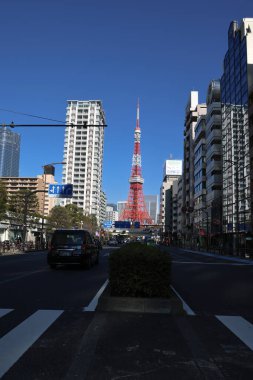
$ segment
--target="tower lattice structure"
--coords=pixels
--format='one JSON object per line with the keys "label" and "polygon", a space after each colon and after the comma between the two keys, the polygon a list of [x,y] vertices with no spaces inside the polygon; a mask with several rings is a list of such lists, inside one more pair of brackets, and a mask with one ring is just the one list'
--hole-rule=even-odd
{"label": "tower lattice structure", "polygon": [[141,163],[141,154],[140,145],[141,133],[139,119],[139,102],[138,100],[137,109],[137,113],[136,126],[134,136],[134,151],[132,159],[132,163],[131,176],[129,179],[130,187],[127,203],[125,207],[120,216],[120,220],[126,220],[134,222],[140,222],[140,224],[152,224],[152,220],[146,208],[143,192],[143,187],[144,179],[142,178]]}

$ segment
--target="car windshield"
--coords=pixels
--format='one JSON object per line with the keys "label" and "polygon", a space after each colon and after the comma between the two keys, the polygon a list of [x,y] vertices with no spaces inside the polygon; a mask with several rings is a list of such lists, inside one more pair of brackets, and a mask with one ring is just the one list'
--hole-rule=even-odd
{"label": "car windshield", "polygon": [[84,239],[84,231],[76,231],[72,230],[74,231],[58,231],[53,235],[52,242],[53,244],[62,245],[79,245],[83,243]]}

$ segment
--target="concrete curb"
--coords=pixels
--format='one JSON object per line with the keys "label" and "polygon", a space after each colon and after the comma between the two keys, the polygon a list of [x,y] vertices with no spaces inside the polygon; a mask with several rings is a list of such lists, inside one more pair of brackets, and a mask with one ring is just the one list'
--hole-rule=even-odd
{"label": "concrete curb", "polygon": [[171,291],[172,294],[170,298],[153,298],[131,297],[119,297],[110,295],[110,288],[108,284],[98,301],[98,304],[95,311],[118,312],[126,312],[149,313],[165,314],[174,315],[184,315],[186,314],[183,308],[183,302],[179,299],[175,293]]}

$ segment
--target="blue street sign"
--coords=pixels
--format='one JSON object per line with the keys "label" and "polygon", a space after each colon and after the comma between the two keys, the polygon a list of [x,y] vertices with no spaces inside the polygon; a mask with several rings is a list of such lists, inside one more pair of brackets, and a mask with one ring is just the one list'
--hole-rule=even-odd
{"label": "blue street sign", "polygon": [[106,228],[112,228],[113,224],[113,222],[109,220],[103,222],[103,227]]}
{"label": "blue street sign", "polygon": [[115,228],[123,228],[127,229],[125,228],[129,228],[131,227],[131,223],[128,221],[115,221]]}
{"label": "blue street sign", "polygon": [[61,184],[63,185],[55,184],[49,184],[48,191],[48,195],[49,197],[62,198],[71,198],[73,195],[73,185],[71,184]]}

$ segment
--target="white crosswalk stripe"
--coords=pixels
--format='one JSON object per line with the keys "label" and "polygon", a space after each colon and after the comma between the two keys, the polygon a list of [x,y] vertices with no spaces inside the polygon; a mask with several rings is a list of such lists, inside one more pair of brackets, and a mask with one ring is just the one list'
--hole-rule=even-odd
{"label": "white crosswalk stripe", "polygon": [[0,318],[12,311],[14,310],[12,309],[0,309]]}
{"label": "white crosswalk stripe", "polygon": [[8,333],[0,339],[0,379],[11,367],[28,349],[48,328],[63,312],[62,310],[38,310],[15,328]]}
{"label": "white crosswalk stripe", "polygon": [[253,325],[240,316],[218,316],[218,315],[215,317],[219,320],[231,331],[246,345],[252,350],[253,350]]}
{"label": "white crosswalk stripe", "polygon": [[[42,335],[64,312],[64,310],[39,310],[28,316],[27,313],[19,315],[19,311],[14,309],[4,309],[0,309],[0,318],[5,316],[5,321],[2,328],[5,329],[5,334],[0,340],[0,378],[6,374],[26,352],[29,349],[31,349],[33,344],[39,342],[38,340]],[[187,318],[197,335],[199,330],[196,328],[197,318],[206,321],[219,331],[217,335],[217,340],[213,342],[221,347],[231,346],[236,347],[242,346],[241,342],[245,343],[245,349],[251,356],[253,349],[253,325],[241,316],[234,316],[214,315],[211,317],[199,316],[185,304],[184,307],[188,314]],[[95,298],[88,306],[85,311],[89,311],[94,310],[94,306],[97,301],[98,293]],[[59,326],[62,322],[66,323],[66,316],[60,319],[54,327]],[[204,323],[201,330],[203,337],[206,333],[206,326]],[[57,345],[57,340],[51,347],[52,351]],[[16,321],[13,326],[13,318],[16,312]],[[235,336],[231,342],[231,335],[228,330]],[[8,317],[11,324],[8,330]],[[67,315],[67,318],[72,318],[72,315]],[[49,334],[54,334],[53,328]],[[225,358],[227,354],[225,348],[224,350]],[[80,312],[79,318],[84,313]],[[81,336],[84,331],[80,331]],[[241,339],[240,343],[237,338]],[[106,282],[103,286],[106,286]]]}

